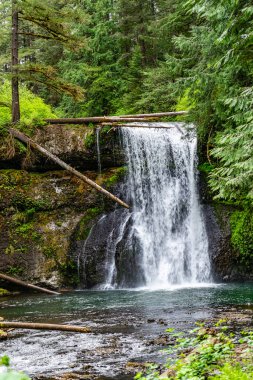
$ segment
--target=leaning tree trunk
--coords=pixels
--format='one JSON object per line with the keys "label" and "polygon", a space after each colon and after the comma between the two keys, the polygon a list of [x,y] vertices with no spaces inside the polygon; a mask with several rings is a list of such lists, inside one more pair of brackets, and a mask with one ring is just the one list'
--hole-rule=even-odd
{"label": "leaning tree trunk", "polygon": [[19,64],[18,55],[18,51],[19,47],[18,40],[18,12],[17,7],[16,0],[12,0],[12,58],[11,62],[12,78],[12,123],[16,123],[20,121],[20,114],[19,93],[19,89],[18,68],[18,62]]}
{"label": "leaning tree trunk", "polygon": [[12,136],[25,143],[29,145],[40,152],[45,156],[50,159],[69,172],[74,175],[81,179],[83,181],[87,183],[101,193],[120,205],[128,209],[130,208],[130,206],[114,195],[81,173],[67,164],[49,151],[44,148],[38,144],[33,140],[21,132],[10,127],[9,131]]}

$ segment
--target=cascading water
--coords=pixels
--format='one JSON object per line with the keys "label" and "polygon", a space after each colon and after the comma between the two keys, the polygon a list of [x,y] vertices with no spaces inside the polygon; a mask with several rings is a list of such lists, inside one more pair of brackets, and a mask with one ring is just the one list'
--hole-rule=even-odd
{"label": "cascading water", "polygon": [[197,158],[196,154],[197,140],[193,131],[184,136],[184,132],[175,122],[170,129],[140,128],[122,128],[123,143],[127,158],[129,171],[128,176],[128,188],[133,208],[132,238],[138,239],[141,252],[140,262],[142,267],[145,285],[149,287],[166,287],[173,284],[193,284],[210,281],[210,264],[208,252],[208,242],[204,224],[202,219],[201,210],[198,200],[196,170]]}
{"label": "cascading water", "polygon": [[[194,285],[211,281],[211,267],[208,252],[208,241],[197,192],[197,156],[196,152],[197,140],[193,128],[184,128],[184,123],[158,123],[168,128],[150,128],[150,123],[148,128],[121,128],[122,140],[128,166],[128,173],[125,185],[125,197],[132,206],[130,212],[117,208],[112,213],[102,216],[93,230],[85,244],[85,250],[89,257],[83,258],[85,265],[84,272],[88,271],[87,266],[89,262],[93,272],[95,260],[99,260],[94,282],[99,277],[98,286],[105,289],[127,287],[167,288],[174,285]],[[96,259],[97,252],[101,253]]]}

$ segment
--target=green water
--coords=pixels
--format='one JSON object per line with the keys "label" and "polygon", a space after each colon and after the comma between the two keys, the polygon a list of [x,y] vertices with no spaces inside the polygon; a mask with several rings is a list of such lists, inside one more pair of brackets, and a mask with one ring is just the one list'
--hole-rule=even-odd
{"label": "green water", "polygon": [[24,370],[31,375],[35,377],[40,374],[48,376],[66,372],[75,372],[88,373],[109,379],[126,379],[132,376],[128,374],[127,362],[132,361],[140,362],[153,360],[164,361],[165,355],[156,344],[152,343],[156,338],[165,333],[165,328],[174,327],[179,330],[186,330],[192,327],[196,321],[212,319],[221,311],[232,308],[239,310],[249,309],[253,308],[253,284],[231,284],[191,288],[177,288],[160,291],[150,291],[144,290],[128,291],[124,290],[114,291],[84,291],[67,293],[60,296],[26,295],[0,301],[0,315],[7,320],[80,324],[92,328],[92,334],[76,334],[60,332],[16,330],[7,342],[0,342],[0,352],[10,355],[14,367]]}

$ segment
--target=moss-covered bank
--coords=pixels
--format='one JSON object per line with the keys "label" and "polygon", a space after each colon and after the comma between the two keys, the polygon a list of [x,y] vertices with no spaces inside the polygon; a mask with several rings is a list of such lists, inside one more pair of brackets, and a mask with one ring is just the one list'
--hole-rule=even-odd
{"label": "moss-covered bank", "polygon": [[[0,249],[0,270],[12,275],[16,275],[24,279],[54,287],[61,286],[75,286],[78,282],[76,264],[70,252],[70,243],[74,232],[80,222],[80,239],[84,240],[87,233],[87,223],[106,208],[110,209],[114,205],[109,201],[103,199],[101,195],[80,180],[73,177],[65,171],[59,171],[43,173],[32,173],[22,170],[7,169],[9,170],[0,170],[0,229],[1,236]],[[121,168],[112,168],[104,171],[100,174],[91,171],[85,174],[110,190],[125,170]]]}

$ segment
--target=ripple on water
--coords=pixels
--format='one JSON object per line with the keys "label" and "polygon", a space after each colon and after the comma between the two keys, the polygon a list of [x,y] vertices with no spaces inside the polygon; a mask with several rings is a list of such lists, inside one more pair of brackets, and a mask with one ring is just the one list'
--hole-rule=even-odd
{"label": "ripple on water", "polygon": [[52,297],[37,295],[21,296],[4,301],[0,301],[0,315],[9,320],[27,320],[37,322],[47,322],[79,324],[91,327],[94,332],[90,334],[76,334],[61,332],[18,330],[12,332],[9,340],[0,343],[0,353],[10,355],[14,368],[26,370],[28,374],[34,376],[42,375],[47,376],[68,372],[83,371],[111,378],[124,379],[121,374],[126,372],[126,362],[165,361],[165,354],[159,351],[161,347],[148,343],[163,334],[167,327],[174,327],[179,330],[186,330],[193,327],[194,321],[213,318],[221,308],[227,305],[246,305],[249,309],[253,304],[253,285],[243,285],[224,285],[209,287],[176,289],[167,291],[93,291],[77,292]]}

